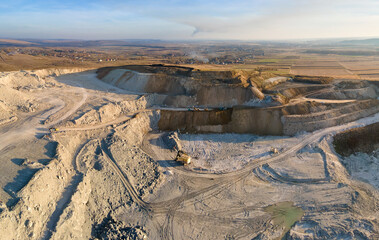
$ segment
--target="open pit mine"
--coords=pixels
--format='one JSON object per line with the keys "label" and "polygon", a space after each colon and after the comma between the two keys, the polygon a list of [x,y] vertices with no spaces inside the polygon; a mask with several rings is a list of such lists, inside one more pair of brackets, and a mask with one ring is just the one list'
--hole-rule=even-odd
{"label": "open pit mine", "polygon": [[76,69],[56,69],[0,73],[0,185],[0,239],[238,239],[379,239],[379,82],[304,76],[255,78],[243,71],[205,71],[185,67],[158,65],[109,67],[96,70]]}

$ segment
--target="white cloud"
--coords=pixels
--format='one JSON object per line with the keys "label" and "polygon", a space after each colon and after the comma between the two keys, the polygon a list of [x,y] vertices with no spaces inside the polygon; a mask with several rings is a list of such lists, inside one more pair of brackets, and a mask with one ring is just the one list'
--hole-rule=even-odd
{"label": "white cloud", "polygon": [[379,36],[379,29],[376,25],[379,21],[379,1],[372,0],[244,0],[236,2],[223,0],[215,1],[202,1],[198,0],[188,1],[173,0],[163,1],[114,1],[110,0],[91,3],[88,10],[82,5],[75,9],[69,10],[68,8],[38,9],[38,6],[32,5],[19,11],[3,12],[0,16],[0,29],[2,33],[14,36],[26,37],[73,38],[95,39],[124,38],[198,39],[279,39],[341,37]]}
{"label": "white cloud", "polygon": [[217,15],[216,16],[196,15],[183,14],[179,11],[167,18],[165,14],[162,14],[161,18],[166,19],[190,26],[194,28],[194,37],[201,38],[254,39],[289,39],[293,38],[344,37],[369,36],[379,35],[379,29],[374,27],[377,22],[377,16],[379,16],[379,2],[370,0],[355,1],[349,0],[310,0],[306,1],[302,0],[282,1],[276,1],[271,1],[258,11],[254,8],[248,9],[241,9],[241,14],[233,13],[221,17]]}

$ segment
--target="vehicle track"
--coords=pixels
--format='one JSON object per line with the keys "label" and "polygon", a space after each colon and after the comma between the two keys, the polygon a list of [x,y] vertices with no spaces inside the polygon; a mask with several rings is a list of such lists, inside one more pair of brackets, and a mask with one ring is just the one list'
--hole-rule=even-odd
{"label": "vehicle track", "polygon": [[276,182],[289,184],[293,185],[302,184],[320,184],[327,183],[329,179],[328,178],[314,179],[311,178],[307,179],[297,179],[289,177],[285,177],[279,174],[267,164],[265,164],[260,167],[253,169],[254,174],[263,181],[270,182]]}
{"label": "vehicle track", "polygon": [[[233,185],[249,176],[251,176],[254,170],[266,164],[283,161],[290,156],[309,144],[318,141],[326,135],[332,132],[341,130],[345,128],[347,124],[341,126],[333,127],[317,131],[311,136],[296,144],[280,154],[268,159],[259,159],[249,163],[241,169],[234,172],[222,173],[214,173],[193,171],[184,167],[179,167],[175,166],[175,171],[179,173],[184,174],[190,177],[203,178],[205,182],[213,179],[215,183],[207,187],[190,192],[186,190],[183,195],[166,201],[150,202],[144,201],[139,195],[134,188],[126,175],[113,157],[104,138],[100,143],[103,154],[106,160],[111,166],[114,171],[118,176],[128,192],[132,200],[143,210],[152,217],[156,215],[166,215],[162,226],[157,226],[161,239],[174,239],[174,220],[177,214],[182,215],[177,209],[192,204],[195,198],[201,195],[204,200],[209,199],[224,191]],[[92,126],[73,128],[63,128],[62,131],[91,130],[100,128],[127,121],[139,113],[132,113],[133,115],[124,116],[113,121]],[[235,224],[251,225],[254,219],[233,219]],[[251,208],[248,207],[234,208],[233,213],[239,213]],[[159,138],[154,140],[155,145],[160,146],[163,142],[160,136]],[[272,176],[282,182],[297,183],[296,181],[292,181]],[[155,153],[155,159],[162,159],[159,152],[153,150]],[[226,223],[231,221],[231,219],[221,218],[220,223]],[[242,237],[247,236],[247,232],[239,233],[238,237]],[[298,183],[314,183],[311,181],[299,181]],[[151,110],[141,110],[144,111],[153,111]]]}
{"label": "vehicle track", "polygon": [[[149,215],[153,216],[156,214],[165,214],[166,216],[162,227],[160,226],[161,230],[159,231],[162,239],[174,239],[173,230],[174,220],[177,209],[182,205],[191,204],[191,200],[202,194],[204,199],[208,199],[224,191],[237,182],[242,180],[249,176],[253,170],[265,164],[282,161],[302,148],[307,145],[318,140],[333,131],[337,131],[344,128],[345,125],[342,126],[334,127],[318,131],[313,135],[303,141],[298,143],[279,155],[268,159],[257,160],[247,164],[244,168],[234,172],[213,174],[215,173],[202,173],[196,172],[180,167],[174,169],[178,172],[189,175],[193,177],[201,177],[208,181],[210,177],[215,180],[215,184],[196,191],[186,192],[181,196],[166,201],[156,202],[147,202],[143,200],[135,190],[125,174],[115,160],[109,150],[105,140],[101,140],[101,147],[104,157],[110,164],[115,172],[118,176],[129,193],[133,201],[140,206],[141,209],[146,211]],[[116,119],[115,122],[101,124],[93,126],[68,129],[64,129],[68,131],[83,130],[90,130],[100,128],[111,125],[118,122],[127,121],[131,116],[124,116],[124,118]],[[242,208],[241,209],[237,209],[234,211],[246,211]],[[242,220],[243,224],[247,224],[246,220]],[[66,114],[62,117],[68,117],[70,114]],[[160,137],[158,141],[161,141]],[[158,145],[162,143],[157,143]]]}
{"label": "vehicle track", "polygon": [[78,186],[83,179],[84,173],[78,170],[78,158],[87,144],[91,142],[91,139],[80,145],[75,152],[72,163],[75,172],[76,172],[74,176],[72,176],[69,185],[67,186],[62,194],[60,199],[57,203],[56,208],[50,217],[47,223],[46,228],[47,228],[43,235],[42,240],[46,240],[50,239],[55,231],[60,218],[64,211],[67,207],[71,201],[71,199],[77,189]]}
{"label": "vehicle track", "polygon": [[[20,140],[20,138],[26,138],[34,136],[38,133],[44,134],[48,133],[48,128],[62,121],[67,118],[79,109],[86,101],[88,95],[87,91],[83,88],[79,88],[82,95],[82,99],[68,110],[65,114],[52,122],[42,126],[41,122],[62,111],[65,107],[66,103],[55,96],[49,94],[40,99],[41,101],[50,103],[55,106],[48,109],[33,115],[29,117],[21,123],[16,122],[14,126],[8,131],[1,134],[0,143],[0,150]],[[79,91],[75,88],[69,91],[71,93],[76,93]]]}
{"label": "vehicle track", "polygon": [[115,172],[119,177],[122,182],[129,193],[132,200],[141,207],[141,209],[145,210],[148,212],[152,210],[149,204],[140,198],[139,196],[132,185],[127,177],[123,172],[120,167],[114,159],[112,155],[109,151],[106,143],[104,139],[101,142],[101,148],[104,156],[107,161],[112,167]]}
{"label": "vehicle track", "polygon": [[115,124],[119,124],[127,121],[134,118],[140,113],[149,112],[153,111],[153,109],[145,109],[141,110],[129,113],[129,115],[124,115],[112,121],[98,124],[89,126],[68,127],[61,127],[58,132],[69,131],[80,131],[93,130],[102,128],[110,126]]}
{"label": "vehicle track", "polygon": [[[345,129],[347,126],[352,127],[356,127],[362,125],[358,122],[354,122],[346,124],[340,126],[336,126],[314,132],[314,134],[293,146],[286,151],[276,156],[269,159],[260,160],[251,162],[247,164],[244,168],[233,172],[218,174],[194,174],[198,176],[205,178],[210,178],[215,179],[216,183],[215,184],[200,190],[188,193],[187,195],[175,198],[171,200],[149,204],[154,211],[155,209],[157,213],[166,210],[164,206],[169,206],[177,201],[187,201],[198,196],[215,190],[215,189],[223,187],[223,189],[227,189],[227,187],[245,178],[251,174],[254,169],[263,165],[268,164],[274,162],[279,162],[284,160],[292,154],[294,154],[301,149],[306,146],[321,139],[326,135],[332,132],[339,131]],[[211,192],[210,195],[204,197],[208,198],[214,196]],[[177,172],[183,172],[181,169]]]}

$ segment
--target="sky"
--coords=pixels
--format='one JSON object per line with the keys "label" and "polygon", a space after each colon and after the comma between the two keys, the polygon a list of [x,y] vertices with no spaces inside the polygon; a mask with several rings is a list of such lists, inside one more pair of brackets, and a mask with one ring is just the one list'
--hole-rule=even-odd
{"label": "sky", "polygon": [[0,38],[74,39],[95,40],[104,39],[151,39],[174,40],[280,40],[303,39],[341,38],[360,38],[379,37],[379,0],[238,0],[192,0],[188,1],[176,0],[71,0],[0,0]]}

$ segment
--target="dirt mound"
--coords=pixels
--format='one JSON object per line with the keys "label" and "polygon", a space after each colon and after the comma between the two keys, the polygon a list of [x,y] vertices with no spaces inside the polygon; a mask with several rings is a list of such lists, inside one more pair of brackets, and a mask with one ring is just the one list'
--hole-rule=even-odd
{"label": "dirt mound", "polygon": [[95,234],[96,238],[94,239],[99,239],[116,240],[120,239],[127,240],[142,240],[147,239],[147,235],[145,230],[141,227],[139,226],[131,227],[126,224],[122,222],[117,222],[113,219],[111,219],[101,228],[103,229],[97,229]]}
{"label": "dirt mound", "polygon": [[28,71],[6,72],[0,73],[0,124],[8,123],[17,120],[18,113],[24,113],[35,112],[39,110],[41,106],[46,103],[36,101],[33,95],[36,90],[54,87],[58,84],[53,77],[63,74],[72,73],[84,70],[82,69],[46,69],[44,70]]}
{"label": "dirt mound", "polygon": [[101,79],[105,76],[111,71],[117,69],[123,69],[135,71],[143,73],[162,73],[170,75],[174,75],[189,76],[194,69],[193,68],[177,66],[164,65],[160,64],[154,64],[152,65],[131,65],[112,67],[107,67],[101,68],[97,70],[98,78]]}
{"label": "dirt mound", "polygon": [[338,88],[347,89],[356,89],[365,88],[370,86],[370,83],[367,81],[341,81],[335,84]]}
{"label": "dirt mound", "polygon": [[173,133],[168,133],[166,134],[162,137],[164,142],[169,149],[182,150],[182,146],[178,135],[178,132],[171,132]]}
{"label": "dirt mound", "polygon": [[29,106],[35,103],[34,98],[27,93],[23,92],[20,91],[13,88],[8,85],[2,85],[0,82],[0,102],[1,100],[3,107],[4,105],[3,111],[7,111],[9,114],[13,111],[21,110],[25,112],[28,112]]}
{"label": "dirt mound", "polygon": [[141,93],[163,93],[171,95],[176,95],[185,94],[185,90],[180,83],[181,77],[172,76],[167,79],[167,75],[161,74],[143,73],[129,70],[121,69],[116,69],[111,71],[107,75],[102,78],[102,80],[118,87],[129,91]]}
{"label": "dirt mound", "polygon": [[246,83],[247,81],[246,77],[242,72],[232,71],[201,71],[197,70],[199,71],[192,71],[190,76],[197,80],[207,84],[239,84]]}
{"label": "dirt mound", "polygon": [[262,87],[265,91],[266,90],[271,88],[281,83],[285,82],[289,80],[289,78],[285,77],[272,77],[274,78],[270,78],[264,81],[263,80]]}
{"label": "dirt mound", "polygon": [[371,153],[379,147],[379,122],[374,124],[368,125],[364,127],[358,128],[353,129],[342,132],[335,135],[333,143],[336,151],[343,156],[348,156],[354,153],[359,152]]}
{"label": "dirt mound", "polygon": [[293,81],[296,82],[306,83],[315,84],[328,84],[332,83],[334,79],[333,77],[317,76],[310,76],[296,75],[293,77]]}
{"label": "dirt mound", "polygon": [[147,97],[143,96],[136,100],[129,100],[114,102],[107,103],[98,107],[99,108],[92,109],[86,112],[72,120],[74,125],[93,125],[101,123],[105,123],[110,122],[118,118],[123,115],[128,115],[136,113],[143,110],[152,105],[151,101],[151,97],[147,96]]}
{"label": "dirt mound", "polygon": [[[4,102],[0,101],[0,125],[11,122],[17,120],[17,118],[12,111]],[[0,90],[1,92],[1,88]]]}
{"label": "dirt mound", "polygon": [[141,197],[150,192],[152,192],[161,181],[161,177],[160,173],[158,169],[158,164],[145,153],[138,147],[132,145],[135,143],[131,143],[124,140],[117,140],[117,138],[113,138],[112,140],[107,142],[108,147],[109,151],[113,158],[118,164],[126,175],[129,176],[129,180]]}

